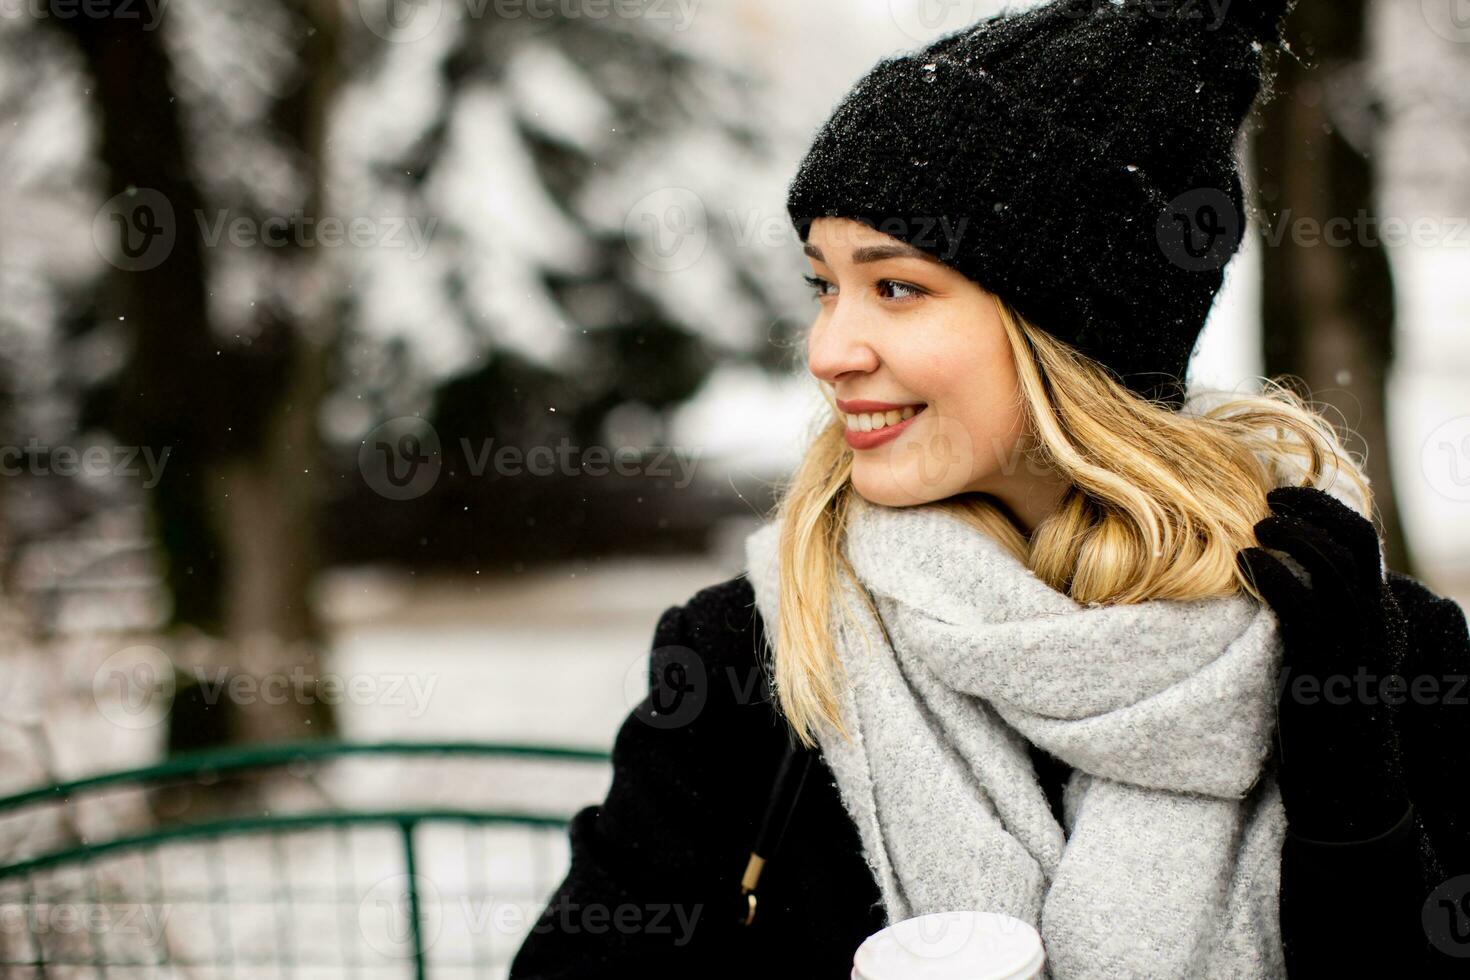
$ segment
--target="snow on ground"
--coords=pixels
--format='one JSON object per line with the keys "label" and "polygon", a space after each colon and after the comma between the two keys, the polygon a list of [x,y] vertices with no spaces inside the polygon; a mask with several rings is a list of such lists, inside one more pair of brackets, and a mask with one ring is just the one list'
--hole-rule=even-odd
{"label": "snow on ground", "polygon": [[354,676],[390,676],[411,670],[422,678],[419,698],[407,690],[391,704],[353,705],[341,718],[344,738],[379,740],[399,738],[470,739],[550,743],[607,748],[623,719],[646,692],[646,668],[657,622],[667,608],[687,602],[697,590],[729,578],[737,569],[707,558],[621,559],[586,567],[558,567],[491,582],[421,581],[369,571],[332,573],[322,592],[322,605],[333,625],[332,669]]}

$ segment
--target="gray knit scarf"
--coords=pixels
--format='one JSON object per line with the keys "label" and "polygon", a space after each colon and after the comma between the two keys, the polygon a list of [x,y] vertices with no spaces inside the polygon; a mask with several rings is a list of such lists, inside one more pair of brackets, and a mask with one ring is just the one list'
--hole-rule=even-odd
{"label": "gray knit scarf", "polygon": [[[1045,584],[996,542],[932,505],[894,508],[854,499],[845,545],[853,570],[881,613],[878,623],[844,576],[843,596],[858,626],[844,619],[838,595],[832,598],[833,637],[846,674],[839,681],[839,709],[855,740],[850,745],[825,724],[816,733],[878,885],[889,923],[934,911],[977,909],[1007,913],[1031,923],[1043,935],[1050,978],[1252,978],[1285,976],[1277,898],[1285,817],[1275,777],[1262,771],[1270,749],[1281,648],[1274,613],[1249,597],[1120,605],[1080,604]],[[746,542],[747,572],[769,630],[777,623],[779,520],[762,525]],[[1074,767],[1058,825],[1030,762],[1028,740]]]}

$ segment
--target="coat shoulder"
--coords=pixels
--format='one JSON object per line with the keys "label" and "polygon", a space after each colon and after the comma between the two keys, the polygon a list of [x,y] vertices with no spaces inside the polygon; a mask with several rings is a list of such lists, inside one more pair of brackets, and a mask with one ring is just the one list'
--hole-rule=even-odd
{"label": "coat shoulder", "polygon": [[1389,569],[1388,582],[1416,637],[1422,640],[1446,645],[1442,649],[1454,649],[1470,655],[1470,634],[1464,609],[1454,600],[1436,593],[1421,581],[1400,571]]}
{"label": "coat shoulder", "polygon": [[[687,711],[721,710],[739,706],[748,723],[773,719],[769,672],[771,668],[761,617],[755,603],[753,588],[742,574],[725,581],[700,589],[685,604],[668,607],[658,622],[649,662],[650,692],[643,709],[679,699]],[[681,699],[680,690],[693,699]]]}
{"label": "coat shoulder", "polygon": [[658,638],[680,638],[699,642],[710,647],[712,653],[719,652],[738,658],[752,656],[756,653],[755,642],[762,638],[762,627],[751,584],[743,573],[722,582],[699,589],[684,605],[669,607],[659,625]]}

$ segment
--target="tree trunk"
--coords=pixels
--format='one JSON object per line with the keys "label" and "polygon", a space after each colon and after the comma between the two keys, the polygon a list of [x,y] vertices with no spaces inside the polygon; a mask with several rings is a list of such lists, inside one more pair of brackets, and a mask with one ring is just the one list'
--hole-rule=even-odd
{"label": "tree trunk", "polygon": [[[225,489],[217,513],[227,561],[225,620],[227,636],[244,652],[248,671],[281,677],[276,686],[292,695],[284,704],[247,703],[235,718],[235,741],[253,742],[325,737],[335,733],[334,713],[312,682],[319,672],[323,635],[309,602],[310,590],[319,568],[318,527],[321,448],[316,419],[327,388],[327,361],[334,316],[329,253],[318,245],[284,247],[275,258],[280,290],[269,335],[288,339],[284,383],[265,420],[260,440],[251,454],[222,461],[217,485]],[[301,57],[302,84],[277,108],[276,119],[305,167],[311,167],[303,214],[320,219],[327,211],[325,184],[328,115],[338,86],[340,14],[336,0],[287,0],[287,6],[312,28]]]}
{"label": "tree trunk", "polygon": [[1333,97],[1349,90],[1343,81],[1365,59],[1366,0],[1302,0],[1287,21],[1287,42],[1314,66],[1309,69],[1288,56],[1277,59],[1277,94],[1262,109],[1262,125],[1254,146],[1255,181],[1266,220],[1262,302],[1266,375],[1291,374],[1303,380],[1312,398],[1326,407],[1335,425],[1348,427],[1357,437],[1345,440],[1349,450],[1365,454],[1389,566],[1414,575],[1412,559],[1404,536],[1394,493],[1387,426],[1385,381],[1394,354],[1394,288],[1385,247],[1376,234],[1375,170],[1368,147],[1356,148],[1341,133],[1327,111]]}
{"label": "tree trunk", "polygon": [[[80,16],[44,19],[76,42],[92,80],[88,90],[98,124],[98,155],[105,171],[104,197],[119,201],[105,218],[116,220],[115,234],[139,248],[147,262],[110,268],[98,302],[104,316],[122,324],[130,343],[130,355],[101,418],[122,445],[147,446],[168,457],[150,501],[155,530],[168,557],[165,574],[173,604],[173,619],[209,630],[220,626],[220,581],[217,547],[207,511],[208,489],[204,461],[211,450],[211,434],[221,431],[208,411],[217,404],[224,379],[209,323],[204,246],[192,219],[203,203],[188,162],[182,123],[170,81],[171,64],[160,32],[144,28],[142,19]],[[173,233],[172,243],[151,233],[154,228]]]}
{"label": "tree trunk", "polygon": [[[174,237],[156,265],[117,262],[104,283],[102,309],[125,323],[131,347],[127,366],[100,418],[124,444],[146,444],[170,455],[150,502],[156,533],[167,556],[167,582],[174,601],[172,621],[224,639],[185,651],[183,666],[202,670],[208,680],[243,672],[271,678],[273,687],[248,696],[208,704],[195,686],[181,684],[170,719],[169,749],[184,750],[223,740],[242,741],[319,736],[333,731],[331,710],[313,687],[321,632],[307,601],[316,568],[318,451],[315,420],[325,386],[325,348],[331,313],[323,249],[278,249],[277,300],[266,314],[265,343],[248,355],[219,340],[210,322],[205,244],[196,219],[206,211],[193,174],[186,135],[170,80],[171,66],[162,32],[146,29],[139,19],[108,17],[47,18],[76,42],[90,73],[108,196],[124,194],[117,233],[137,239],[147,229],[166,225]],[[295,145],[310,182],[303,211],[315,216],[321,209],[326,118],[337,84],[340,11],[335,0],[280,0],[292,5],[310,30],[299,67],[305,82],[276,107],[282,137]],[[128,205],[136,190],[146,192],[146,213]]]}

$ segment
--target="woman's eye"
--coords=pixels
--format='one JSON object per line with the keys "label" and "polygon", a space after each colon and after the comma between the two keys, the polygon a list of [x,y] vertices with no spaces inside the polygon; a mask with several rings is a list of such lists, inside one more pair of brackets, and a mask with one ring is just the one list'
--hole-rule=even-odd
{"label": "woman's eye", "polygon": [[[876,286],[879,297],[904,302],[924,295],[925,291],[919,287],[895,280],[883,279],[877,281]],[[803,277],[805,282],[813,289],[815,295],[818,299],[836,294],[836,285],[820,277],[808,275]]]}
{"label": "woman's eye", "polygon": [[803,277],[804,281],[812,288],[816,297],[819,298],[830,294],[825,291],[827,287],[833,285],[826,280],[816,276],[807,275]]}
{"label": "woman's eye", "polygon": [[[923,290],[909,284],[893,280],[880,280],[878,284],[879,293],[887,298],[902,300],[914,298],[923,294]],[[893,295],[889,295],[889,290],[895,291]]]}

